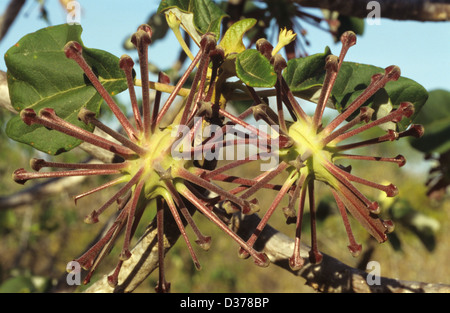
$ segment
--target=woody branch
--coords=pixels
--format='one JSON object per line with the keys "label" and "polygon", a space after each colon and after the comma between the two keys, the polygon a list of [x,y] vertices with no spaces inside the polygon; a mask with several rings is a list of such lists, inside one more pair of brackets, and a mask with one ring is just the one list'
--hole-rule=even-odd
{"label": "woody branch", "polygon": [[[363,293],[433,293],[440,292],[445,293],[450,292],[450,285],[398,280],[380,276],[380,284],[369,286],[366,279],[368,273],[364,271],[351,267],[330,256],[323,253],[323,261],[319,264],[313,264],[308,261],[309,247],[303,243],[300,247],[300,253],[305,259],[305,263],[302,269],[294,271],[289,267],[289,259],[294,248],[294,240],[268,225],[264,229],[256,242],[255,247],[265,252],[273,264],[289,271],[314,289],[320,292]],[[107,282],[106,275],[90,286],[85,292],[100,292],[104,293],[123,292],[131,292],[158,267],[156,223],[152,223],[145,234],[139,241],[132,252],[132,257],[124,263],[121,273],[120,284],[113,289]],[[234,229],[244,240],[248,238],[261,220],[256,214],[248,215],[236,215],[229,221]],[[166,252],[174,245],[180,234],[176,226],[171,223],[165,224]]]}
{"label": "woody branch", "polygon": [[372,9],[370,2],[378,2],[380,10],[380,17],[395,20],[437,21],[446,21],[450,20],[450,3],[446,1],[414,0],[380,0],[376,1],[364,0],[291,0],[305,7],[311,7],[325,9],[338,12],[343,15],[365,18]]}

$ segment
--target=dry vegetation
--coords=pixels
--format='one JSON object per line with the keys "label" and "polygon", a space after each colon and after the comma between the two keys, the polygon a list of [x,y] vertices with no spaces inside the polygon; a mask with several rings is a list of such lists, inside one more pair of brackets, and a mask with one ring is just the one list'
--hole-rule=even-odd
{"label": "dry vegetation", "polygon": [[[0,208],[0,229],[2,240],[0,247],[0,283],[5,283],[16,277],[33,278],[37,286],[16,291],[47,291],[50,285],[65,274],[66,264],[84,250],[102,227],[102,223],[95,225],[87,225],[82,222],[84,216],[105,201],[109,196],[101,194],[82,200],[75,206],[70,197],[100,182],[90,177],[79,185],[31,204],[11,209]],[[401,241],[401,250],[395,250],[389,242],[380,245],[372,241],[367,233],[354,223],[355,235],[364,246],[363,255],[371,246],[375,249],[369,259],[381,263],[381,276],[413,281],[449,283],[450,274],[445,262],[450,254],[449,244],[450,199],[445,199],[439,203],[432,203],[425,195],[426,172],[418,170],[412,173],[411,168],[424,166],[420,155],[409,149],[411,162],[408,168],[384,173],[384,177],[393,181],[399,188],[401,198],[406,198],[415,209],[439,221],[440,227],[436,234],[436,247],[431,251],[409,230],[397,222],[396,233]],[[182,240],[178,241],[166,258],[168,272],[167,277],[172,282],[172,292],[309,292],[314,291],[302,279],[272,264],[267,268],[256,267],[251,260],[240,260],[237,255],[237,246],[201,215],[196,213],[195,218],[203,232],[212,236],[213,244],[208,252],[196,249],[203,268],[199,272],[194,267]],[[363,257],[353,258],[346,249],[347,239],[335,207],[331,207],[331,214],[318,224],[320,250],[354,267],[362,266]],[[0,179],[1,195],[6,196],[24,188],[12,182],[10,172],[23,165],[29,157],[17,145],[2,137],[2,154],[0,165],[2,175]],[[271,219],[271,225],[288,235],[293,236],[295,225],[285,225],[284,215],[280,212]],[[110,271],[115,264],[120,248],[113,250],[93,279]],[[152,292],[158,273],[154,273],[138,288],[138,292]],[[260,203],[270,203],[276,193],[270,191],[262,191],[257,194]],[[377,175],[375,168],[364,168],[365,176]],[[302,240],[309,244],[309,230],[306,226]],[[148,211],[143,221],[149,221],[153,218],[154,212]],[[146,224],[142,222],[137,236],[143,232]],[[255,163],[249,172],[258,170],[259,165]],[[321,188],[326,193],[320,199],[325,199],[327,188]],[[361,170],[354,164],[354,171]],[[78,157],[83,157],[83,153],[78,153]]]}

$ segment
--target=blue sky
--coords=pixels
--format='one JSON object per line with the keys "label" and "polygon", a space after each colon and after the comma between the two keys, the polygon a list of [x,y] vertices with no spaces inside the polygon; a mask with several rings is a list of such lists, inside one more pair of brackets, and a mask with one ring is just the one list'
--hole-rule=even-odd
{"label": "blue sky", "polygon": [[[359,38],[356,46],[352,47],[345,60],[370,64],[382,67],[386,67],[390,65],[398,65],[402,71],[402,75],[415,80],[429,90],[437,88],[450,89],[450,22],[427,23],[381,19],[381,25],[366,25],[365,34]],[[128,1],[116,0],[78,0],[82,7],[81,24],[83,28],[82,38],[86,46],[106,50],[119,57],[125,53],[131,53],[122,48],[123,41],[158,8],[159,0],[132,0]],[[0,51],[2,55],[23,36],[29,33],[48,26],[39,16],[39,6],[36,1],[28,0],[19,17],[13,25],[6,36],[0,43]],[[155,43],[150,50],[150,58],[163,68],[170,65],[178,55],[178,49],[174,37],[171,33],[167,40]],[[323,52],[325,46],[329,45],[334,54],[338,53],[340,48],[338,44],[334,44],[329,35],[308,25],[304,25],[309,31],[308,38],[312,45],[307,49],[310,54]],[[47,0],[47,6],[50,22],[54,25],[66,22],[66,13],[62,8],[57,0]],[[4,12],[5,8],[9,1],[3,0],[0,3],[0,12]],[[2,57],[0,63],[0,70],[7,70]]]}

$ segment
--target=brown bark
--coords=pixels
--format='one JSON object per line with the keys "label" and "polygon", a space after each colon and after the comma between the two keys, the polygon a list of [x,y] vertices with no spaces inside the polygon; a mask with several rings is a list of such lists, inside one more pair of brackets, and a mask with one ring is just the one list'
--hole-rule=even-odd
{"label": "brown bark", "polygon": [[[403,281],[380,276],[380,284],[369,284],[367,278],[368,274],[364,271],[351,267],[324,253],[322,262],[316,265],[308,262],[307,258],[310,248],[306,245],[301,245],[301,254],[306,261],[302,269],[295,271],[289,268],[288,260],[292,253],[294,244],[294,240],[268,225],[264,230],[256,243],[255,247],[265,252],[273,263],[297,276],[316,291],[330,293],[446,293],[450,292],[450,285],[419,282]],[[106,276],[91,285],[85,292],[99,292],[103,293],[120,292],[131,292],[141,283],[158,267],[156,231],[155,225],[152,224],[145,236],[141,238],[132,253],[133,257],[124,263],[119,278],[119,285],[115,288],[110,287],[107,282]],[[233,227],[242,238],[247,239],[260,221],[258,215],[254,214],[249,216],[243,216],[236,215],[233,220]],[[166,224],[166,251],[170,250],[180,234],[174,225]]]}
{"label": "brown bark", "polygon": [[380,0],[376,1],[366,0],[291,0],[305,7],[311,7],[325,9],[338,12],[343,15],[366,18],[373,8],[367,5],[371,2],[377,2],[380,8],[381,18],[385,18],[395,20],[435,21],[446,21],[450,20],[450,2],[447,0]]}

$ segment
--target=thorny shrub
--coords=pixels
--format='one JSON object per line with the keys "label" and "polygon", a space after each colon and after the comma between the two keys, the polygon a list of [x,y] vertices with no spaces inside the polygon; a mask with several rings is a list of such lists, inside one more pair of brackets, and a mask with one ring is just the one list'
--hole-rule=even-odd
{"label": "thorny shrub", "polygon": [[[113,177],[110,181],[75,197],[75,201],[106,189],[117,188],[110,199],[86,217],[85,223],[98,223],[101,214],[115,203],[118,207],[117,217],[105,235],[77,260],[89,273],[84,282],[88,283],[94,271],[123,231],[125,236],[117,267],[108,280],[112,286],[117,285],[120,268],[131,255],[130,241],[145,209],[156,201],[160,275],[156,291],[167,292],[171,288],[164,276],[164,246],[163,209],[171,212],[195,264],[199,270],[200,264],[184,228],[183,218],[196,234],[195,242],[207,251],[212,239],[202,234],[194,222],[187,206],[193,206],[238,244],[241,257],[252,256],[258,266],[267,266],[270,262],[265,254],[252,247],[284,197],[289,197],[288,206],[282,208],[288,223],[295,223],[295,247],[289,264],[294,269],[302,268],[304,261],[300,255],[301,226],[307,196],[311,215],[311,262],[320,262],[321,254],[317,245],[314,190],[317,182],[328,186],[337,204],[349,242],[348,249],[356,257],[362,249],[351,232],[348,211],[379,243],[387,240],[386,234],[393,230],[393,222],[381,219],[379,205],[367,198],[354,184],[361,184],[382,191],[389,197],[397,196],[397,188],[391,184],[387,185],[351,174],[351,167],[341,162],[356,160],[379,163],[380,168],[389,162],[403,167],[406,159],[400,155],[393,157],[351,154],[351,150],[411,136],[421,137],[423,127],[410,123],[415,111],[414,98],[410,100],[397,98],[392,110],[384,114],[375,106],[371,107],[375,95],[401,79],[398,66],[389,66],[382,72],[371,73],[369,82],[357,81],[355,85],[366,84],[364,88],[347,93],[335,89],[341,73],[354,65],[345,63],[344,58],[349,48],[356,43],[356,34],[347,31],[341,38],[343,48],[338,56],[326,53],[287,62],[279,52],[297,37],[292,31],[282,30],[275,48],[267,39],[257,40],[256,49],[244,48],[242,41],[245,32],[256,24],[252,18],[237,22],[219,39],[215,33],[207,32],[201,35],[185,21],[180,11],[164,10],[168,22],[192,61],[173,87],[167,75],[160,72],[157,84],[149,80],[148,47],[151,43],[152,28],[143,24],[131,38],[138,52],[141,79],[137,80],[133,71],[134,61],[126,55],[115,61],[115,66],[120,67],[130,95],[131,119],[121,110],[104,84],[107,80],[89,51],[77,40],[66,40],[61,52],[83,70],[76,75],[84,81],[84,86],[95,89],[120,123],[122,133],[100,122],[99,112],[85,104],[75,110],[78,121],[61,116],[65,102],[40,108],[36,105],[19,107],[13,93],[20,81],[27,81],[16,73],[13,58],[26,42],[20,42],[6,54],[13,103],[20,113],[20,130],[27,126],[27,133],[40,129],[47,131],[47,138],[56,131],[116,154],[119,161],[114,163],[61,163],[37,159],[30,160],[33,171],[18,168],[13,175],[15,182],[24,183],[31,179],[82,175],[107,175]],[[220,217],[224,214],[253,214],[259,210],[263,217],[250,238],[246,242],[232,231]],[[308,80],[320,80],[316,110],[311,117],[304,111],[296,96],[295,83],[303,83]],[[270,166],[251,178],[228,175],[226,171],[262,160],[271,160]],[[253,103],[237,117],[227,109],[233,97],[245,97]],[[276,190],[276,196],[271,204],[260,203],[252,196],[262,188]],[[181,24],[199,46],[195,56],[184,43],[178,30]],[[340,113],[327,124],[322,124],[325,107],[334,105]],[[371,139],[359,140],[361,132],[377,127],[383,129],[384,133]],[[282,186],[271,183],[274,178],[284,173],[289,174]],[[142,88],[142,103],[141,107],[134,89],[137,84]],[[240,151],[242,155],[223,155],[227,148]],[[99,136],[91,131],[96,127],[111,137]],[[31,139],[15,139],[36,146],[36,136]],[[289,71],[298,71],[305,77],[297,80]],[[218,187],[217,181],[236,186],[228,188]],[[10,137],[14,138],[14,121],[9,128]],[[175,105],[178,96],[183,98],[181,108]],[[238,82],[227,82],[231,77],[238,77]],[[68,148],[62,145],[53,155]],[[218,168],[217,161],[225,159],[225,163]],[[41,171],[44,167],[58,170]],[[169,93],[163,102],[162,93]],[[156,93],[151,101],[151,89]]]}

